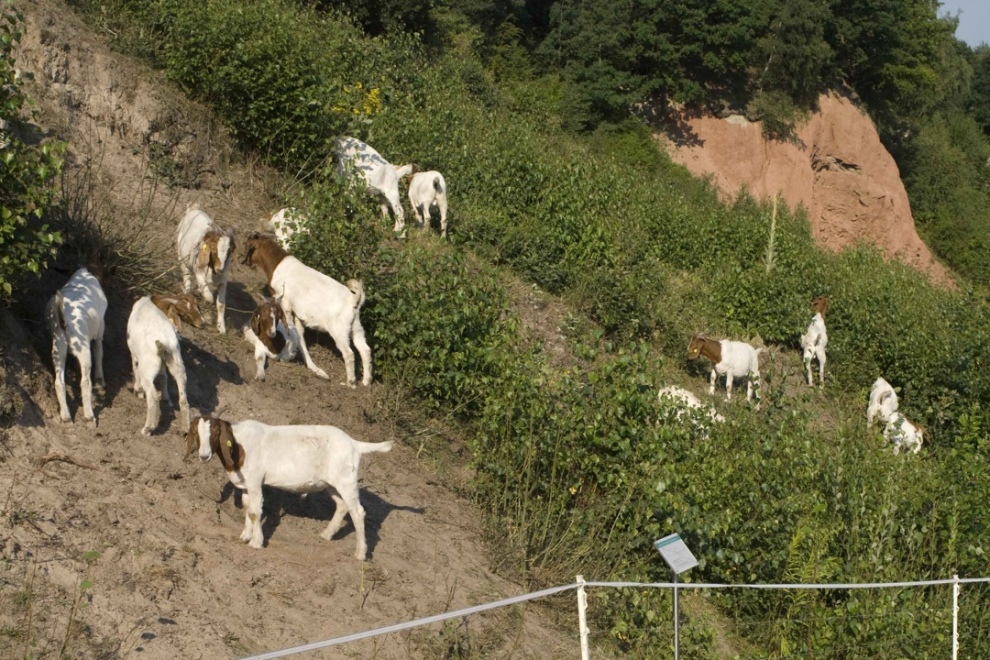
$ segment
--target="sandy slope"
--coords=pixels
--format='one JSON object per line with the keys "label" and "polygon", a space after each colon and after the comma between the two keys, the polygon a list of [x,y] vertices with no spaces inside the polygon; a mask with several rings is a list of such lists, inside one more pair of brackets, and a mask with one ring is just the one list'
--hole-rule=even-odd
{"label": "sandy slope", "polygon": [[[349,523],[330,544],[318,538],[334,506],[324,494],[300,497],[266,490],[264,529],[269,546],[260,552],[238,542],[243,510],[217,463],[181,462],[181,440],[173,414],[166,410],[157,436],[140,436],[145,404],[127,389],[130,372],[124,330],[131,299],[113,292],[106,339],[107,391],[97,398],[98,427],[58,424],[45,339],[38,323],[41,297],[2,319],[0,341],[8,393],[21,401],[19,417],[0,436],[0,657],[57,657],[64,644],[66,657],[231,658],[384,625],[525,592],[525,588],[492,574],[477,510],[457,492],[464,478],[444,437],[431,432],[411,439],[402,394],[381,384],[355,390],[343,388],[343,365],[327,337],[310,337],[314,358],[331,376],[331,382],[317,380],[301,363],[270,365],[267,383],[254,383],[252,351],[237,332],[260,296],[262,277],[237,263],[229,291],[228,336],[220,337],[214,328],[184,330],[183,357],[189,374],[189,403],[203,411],[219,410],[228,419],[256,418],[268,423],[333,423],[363,441],[399,440],[390,454],[365,457],[361,499],[367,511],[370,562],[353,560],[354,535]],[[165,269],[172,265],[172,233],[181,208],[198,198],[221,224],[251,230],[275,203],[279,177],[240,160],[208,113],[186,102],[159,75],[108,50],[60,1],[42,0],[23,7],[29,23],[18,64],[37,73],[29,92],[39,100],[40,130],[70,142],[69,180],[86,182],[95,205],[125,226],[138,227]],[[352,645],[317,657],[556,657],[576,653],[574,636],[554,630],[542,608],[528,606]],[[191,187],[165,187],[162,162],[182,164],[175,177]],[[70,366],[70,404],[78,419],[78,370]],[[39,470],[36,460],[55,451],[78,462],[52,461]],[[147,156],[152,152],[169,156],[152,169]],[[172,289],[179,279],[173,271],[158,283]],[[57,288],[60,276],[50,275],[44,285]]]}

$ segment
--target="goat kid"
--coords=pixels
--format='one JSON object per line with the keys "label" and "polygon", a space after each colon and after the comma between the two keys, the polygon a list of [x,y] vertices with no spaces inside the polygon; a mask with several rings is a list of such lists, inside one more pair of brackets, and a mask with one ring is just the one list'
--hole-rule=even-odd
{"label": "goat kid", "polygon": [[879,417],[885,424],[889,419],[898,409],[899,404],[897,395],[893,387],[884,379],[880,377],[873,384],[870,392],[867,413],[867,426],[869,427],[873,425]]}
{"label": "goat kid", "polygon": [[299,337],[297,331],[288,322],[278,299],[265,299],[255,310],[248,325],[243,328],[244,338],[255,347],[256,379],[264,381],[266,376],[265,371],[267,359],[290,361],[295,359],[299,344]]}
{"label": "goat kid", "polygon": [[216,301],[217,326],[220,333],[226,333],[225,316],[225,300],[229,271],[235,246],[232,229],[221,229],[214,224],[212,218],[195,204],[188,207],[177,228],[177,249],[185,293],[193,293],[195,280],[195,288],[207,303],[214,303],[214,292]]}
{"label": "goat kid", "polygon": [[[177,331],[165,313],[157,307],[149,295],[138,300],[133,307],[127,323],[127,344],[130,352],[134,379],[133,388],[136,395],[145,398],[147,403],[146,420],[141,432],[149,436],[158,426],[160,419],[160,399],[164,399],[171,406],[166,369],[172,374],[177,386],[181,419],[181,432],[185,432],[189,425],[189,410],[186,392],[186,374],[182,360]],[[183,306],[169,305],[179,317],[192,325],[203,324],[197,309],[195,314],[187,314]],[[163,376],[162,396],[156,390],[155,381],[160,372]]]}
{"label": "goat kid", "polygon": [[187,458],[197,451],[202,462],[208,462],[216,453],[233,486],[246,491],[245,523],[240,539],[255,548],[264,548],[264,540],[261,521],[263,506],[263,485],[297,493],[307,493],[326,490],[335,504],[334,515],[320,537],[329,541],[342,526],[345,514],[349,513],[357,536],[356,559],[364,561],[367,551],[364,521],[365,512],[359,501],[358,473],[361,456],[370,453],[391,451],[392,442],[368,443],[357,441],[340,429],[332,426],[270,426],[250,419],[232,424],[218,418],[196,417],[186,435],[185,450]]}
{"label": "goat kid", "polygon": [[727,400],[731,400],[734,379],[747,377],[747,402],[752,398],[754,386],[757,390],[757,400],[759,400],[760,375],[758,357],[764,348],[755,348],[744,342],[725,340],[717,341],[698,334],[691,341],[688,348],[688,359],[693,360],[701,356],[708,358],[712,364],[709,394],[714,394],[717,375],[725,375]]}
{"label": "goat kid", "polygon": [[446,239],[447,233],[447,188],[443,177],[438,171],[428,171],[414,174],[409,184],[408,195],[412,207],[421,227],[426,228],[430,227],[431,213],[431,208],[436,207],[439,211],[441,226],[441,236]]}
{"label": "goat kid", "polygon": [[367,193],[384,198],[381,204],[382,216],[387,219],[390,209],[395,218],[393,232],[405,236],[404,212],[399,192],[399,181],[404,177],[416,173],[419,169],[417,164],[408,164],[397,167],[388,162],[371,146],[353,137],[342,137],[337,140],[335,151],[338,174],[350,180],[360,177],[365,181]]}
{"label": "goat kid", "polygon": [[46,308],[46,323],[52,335],[52,353],[55,375],[55,388],[60,410],[60,419],[64,422],[72,422],[66,399],[65,374],[66,361],[70,350],[80,365],[80,386],[84,418],[96,427],[97,423],[92,400],[92,375],[101,389],[105,386],[103,370],[103,344],[107,299],[98,279],[86,268],[79,268],[68,281],[48,302]]}
{"label": "goat kid", "polygon": [[924,437],[925,430],[921,425],[910,422],[901,412],[894,412],[887,417],[884,432],[885,439],[894,442],[894,454],[898,455],[902,448],[909,450],[916,454],[920,452]]}
{"label": "goat kid", "polygon": [[195,328],[200,329],[204,327],[205,323],[199,311],[195,298],[190,293],[183,293],[172,295],[154,295],[150,296],[152,303],[163,312],[178,332],[182,329],[182,321],[184,320]]}
{"label": "goat kid", "polygon": [[352,340],[361,357],[363,374],[362,385],[370,385],[372,378],[371,350],[367,343],[360,317],[360,309],[365,299],[363,283],[358,280],[349,280],[346,286],[306,265],[280,247],[271,236],[253,232],[248,238],[242,263],[250,267],[258,266],[264,273],[272,290],[278,292],[285,314],[292,319],[298,337],[299,349],[308,368],[322,378],[329,379],[325,371],[315,365],[307,348],[304,335],[305,326],[330,333],[344,360],[348,386],[354,387],[356,383],[354,355],[351,345]]}
{"label": "goat kid", "polygon": [[687,423],[707,440],[708,434],[708,428],[711,423],[721,423],[725,421],[724,417],[716,412],[712,406],[705,406],[691,391],[675,386],[669,386],[659,390],[658,398],[662,406],[672,407],[676,409],[674,415],[677,421],[682,424]]}
{"label": "goat kid", "polygon": [[801,336],[800,341],[803,352],[803,361],[807,371],[808,386],[814,386],[811,364],[813,359],[818,359],[820,387],[824,388],[824,383],[826,356],[826,350],[828,339],[824,319],[829,307],[829,300],[823,296],[817,296],[811,305],[815,313],[805,333]]}

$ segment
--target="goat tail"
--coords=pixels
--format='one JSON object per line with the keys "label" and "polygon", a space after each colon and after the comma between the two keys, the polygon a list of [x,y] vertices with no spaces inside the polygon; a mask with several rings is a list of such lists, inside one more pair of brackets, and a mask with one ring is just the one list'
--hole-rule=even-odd
{"label": "goat tail", "polygon": [[393,444],[393,440],[377,443],[368,443],[354,440],[354,445],[360,454],[375,453],[384,453],[389,452],[392,448]]}
{"label": "goat tail", "polygon": [[434,177],[433,181],[433,185],[434,189],[438,192],[444,192],[442,191],[441,182],[441,177],[438,175]]}
{"label": "goat tail", "polygon": [[52,297],[47,304],[46,317],[50,332],[54,335],[59,335],[64,336],[66,332],[66,325],[64,317],[64,297],[62,291],[58,290]]}
{"label": "goat tail", "polygon": [[354,296],[354,308],[356,309],[361,307],[365,301],[364,286],[362,280],[351,279],[347,281],[347,286]]}

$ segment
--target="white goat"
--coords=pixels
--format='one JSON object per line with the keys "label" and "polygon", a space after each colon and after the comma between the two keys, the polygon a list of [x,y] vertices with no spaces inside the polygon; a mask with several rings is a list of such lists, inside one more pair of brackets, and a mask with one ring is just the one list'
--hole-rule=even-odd
{"label": "white goat", "polygon": [[871,389],[867,412],[867,421],[868,427],[873,425],[877,419],[879,417],[885,424],[897,409],[899,404],[897,395],[892,386],[884,379],[880,377],[874,383]]}
{"label": "white goat", "polygon": [[265,365],[268,358],[281,361],[290,361],[295,359],[299,344],[299,336],[295,328],[290,326],[278,299],[267,299],[255,309],[248,325],[243,328],[244,337],[255,347],[256,380],[265,380]]}
{"label": "white goat", "polygon": [[93,408],[91,370],[99,387],[104,387],[103,360],[103,340],[105,329],[104,319],[107,308],[107,300],[98,279],[87,268],[79,268],[69,280],[49,301],[46,308],[46,321],[52,336],[52,352],[55,374],[55,388],[60,410],[60,417],[63,422],[70,422],[71,418],[66,400],[65,373],[66,362],[69,350],[78,359],[81,375],[80,386],[84,418],[96,426],[97,422]]}
{"label": "white goat", "polygon": [[811,365],[813,359],[818,359],[820,387],[824,388],[824,382],[826,358],[826,350],[828,339],[824,319],[829,307],[829,300],[823,296],[819,296],[811,303],[815,313],[806,331],[800,338],[800,343],[803,350],[803,361],[807,371],[808,386],[814,386]]}
{"label": "white goat", "polygon": [[395,217],[394,232],[404,234],[404,213],[399,192],[399,179],[419,171],[416,164],[408,164],[396,167],[383,158],[376,150],[365,143],[352,137],[342,137],[337,140],[335,151],[338,171],[342,176],[349,178],[360,176],[364,179],[368,193],[384,198],[381,204],[383,217],[388,218],[390,208]]}
{"label": "white goat", "polygon": [[675,416],[678,422],[684,423],[687,416],[691,426],[701,433],[707,438],[707,429],[708,423],[689,413],[689,409],[701,411],[714,423],[721,423],[725,421],[724,417],[716,412],[712,406],[704,406],[700,400],[690,391],[676,386],[669,386],[659,390],[658,399],[662,404],[676,408]]}
{"label": "white goat", "polygon": [[352,340],[361,357],[363,374],[362,385],[370,385],[372,378],[371,353],[360,318],[360,309],[365,299],[363,284],[357,280],[349,280],[346,286],[307,266],[280,247],[271,236],[253,232],[248,238],[242,263],[249,266],[258,266],[263,270],[270,286],[280,298],[285,314],[292,317],[299,340],[299,349],[308,368],[322,378],[329,379],[328,375],[312,361],[305,342],[304,331],[306,326],[328,332],[332,337],[344,360],[348,386],[356,386],[354,355],[350,345]]}
{"label": "white goat", "polygon": [[359,501],[358,474],[362,454],[391,451],[392,442],[368,443],[357,441],[340,429],[332,426],[270,426],[250,419],[232,424],[220,419],[197,417],[186,435],[186,457],[198,450],[200,461],[207,462],[217,453],[232,485],[246,492],[245,523],[240,539],[255,548],[264,548],[264,540],[261,521],[263,506],[263,485],[298,493],[307,493],[326,490],[336,505],[333,517],[320,537],[330,541],[342,525],[345,514],[350,513],[357,537],[356,559],[364,561],[367,551],[364,523],[365,512]]}
{"label": "white goat", "polygon": [[755,387],[759,399],[760,374],[758,356],[765,348],[755,348],[744,342],[725,340],[717,341],[697,334],[688,345],[688,359],[693,360],[703,355],[711,361],[712,365],[709,394],[714,394],[717,375],[725,375],[727,400],[731,400],[734,378],[747,378],[747,402],[751,399]]}
{"label": "white goat", "polygon": [[292,208],[283,208],[271,216],[271,217],[266,223],[267,227],[273,232],[278,243],[283,249],[289,250],[292,236],[296,234],[303,234],[307,235],[310,233],[306,216],[296,209]]}
{"label": "white goat", "polygon": [[916,454],[920,451],[924,437],[924,429],[920,425],[911,423],[901,412],[893,412],[886,419],[886,424],[884,430],[884,436],[894,443],[894,455],[898,454],[902,448],[909,450]]}
{"label": "white goat", "polygon": [[[134,379],[133,387],[135,394],[147,400],[147,414],[142,434],[149,435],[157,428],[160,420],[160,397],[154,382],[159,373],[163,374],[163,399],[171,405],[171,400],[168,391],[168,379],[164,367],[171,373],[177,385],[181,418],[181,431],[185,432],[189,425],[189,411],[186,393],[186,375],[181,356],[178,334],[169,318],[155,305],[149,295],[138,300],[133,307],[127,323],[127,343],[131,356]],[[186,319],[189,323],[194,323],[194,319]]]}
{"label": "white goat", "polygon": [[177,249],[185,293],[192,293],[194,289],[193,279],[200,294],[207,303],[214,302],[214,291],[216,299],[217,326],[220,333],[226,333],[225,316],[225,308],[226,290],[230,265],[235,247],[232,229],[223,230],[214,225],[210,216],[195,204],[189,206],[177,228]]}
{"label": "white goat", "polygon": [[409,185],[408,194],[409,200],[421,227],[426,228],[430,227],[431,209],[435,205],[439,210],[441,226],[441,237],[447,237],[447,189],[444,178],[438,171],[428,171],[416,173],[412,178]]}

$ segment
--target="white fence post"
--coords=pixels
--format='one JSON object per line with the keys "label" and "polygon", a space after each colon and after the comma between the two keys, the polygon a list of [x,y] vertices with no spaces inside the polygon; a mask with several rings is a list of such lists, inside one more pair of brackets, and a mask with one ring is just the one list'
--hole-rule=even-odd
{"label": "white fence post", "polygon": [[582,575],[578,575],[576,579],[579,585],[577,591],[579,615],[579,627],[581,651],[581,656],[582,660],[589,660],[590,656],[589,654],[588,637],[589,633],[586,614],[587,606],[587,599],[584,585],[585,581]]}
{"label": "white fence post", "polygon": [[959,647],[958,630],[958,614],[959,610],[958,601],[960,590],[959,578],[958,574],[954,574],[953,579],[953,617],[952,640],[952,660],[957,660]]}

